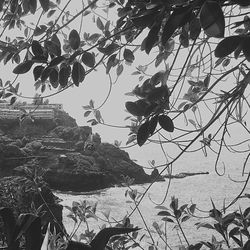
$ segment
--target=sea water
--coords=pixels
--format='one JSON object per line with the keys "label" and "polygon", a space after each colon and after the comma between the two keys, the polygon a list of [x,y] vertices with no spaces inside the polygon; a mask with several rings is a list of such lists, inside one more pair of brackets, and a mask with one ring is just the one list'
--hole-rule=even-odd
{"label": "sea water", "polygon": [[[206,241],[210,241],[213,233],[219,240],[223,240],[215,231],[201,228],[198,231],[194,223],[201,222],[212,222],[211,218],[207,218],[208,212],[212,208],[211,199],[218,209],[222,209],[224,204],[227,206],[241,191],[247,176],[246,174],[242,177],[242,167],[246,157],[244,154],[235,154],[232,156],[223,155],[223,160],[219,161],[219,172],[223,173],[223,166],[225,166],[225,172],[223,176],[219,176],[215,171],[214,167],[215,157],[213,156],[204,157],[200,154],[187,154],[178,161],[173,167],[173,173],[186,172],[209,172],[209,174],[192,176],[180,179],[172,179],[167,196],[166,194],[168,187],[169,180],[167,178],[165,182],[157,182],[152,185],[139,205],[139,211],[135,209],[130,218],[132,224],[141,228],[140,235],[146,234],[142,241],[142,246],[146,249],[147,244],[152,242],[145,228],[147,226],[153,235],[155,242],[159,242],[160,249],[164,249],[164,244],[158,236],[153,226],[153,222],[157,222],[161,228],[164,228],[164,223],[157,214],[161,210],[154,208],[158,205],[163,205],[169,208],[171,197],[174,196],[179,199],[179,205],[186,204],[197,204],[197,209],[195,214],[198,218],[193,218],[183,223],[183,229],[187,238],[191,244],[197,243],[201,240]],[[110,210],[110,221],[115,222],[120,221],[134,209],[134,205],[131,201],[130,197],[125,195],[127,187],[114,187],[106,189],[100,190],[90,193],[78,193],[66,192],[68,193],[55,192],[62,200],[61,204],[71,206],[73,201],[80,201],[85,200],[92,204],[97,202],[97,215],[101,218],[97,221],[91,218],[89,222],[90,229],[98,230],[105,222],[105,216],[102,214]],[[173,224],[167,223],[167,240],[174,250],[179,248],[177,246],[185,243],[180,231],[173,228]],[[145,166],[148,159],[155,159],[155,152],[151,151],[136,155],[139,163]],[[235,204],[230,207],[228,213],[237,210],[239,206],[243,209],[250,206],[250,200],[246,198],[242,198]],[[63,209],[64,223],[69,233],[72,232],[74,223],[72,219],[68,218],[69,210]],[[144,191],[151,184],[145,184],[131,186],[132,189],[136,189],[139,193]],[[86,224],[82,223],[77,232],[78,235],[86,229]],[[250,193],[250,185],[247,185],[243,193]],[[249,172],[249,163],[246,167],[245,172]],[[132,150],[129,156],[134,157]],[[159,165],[161,162],[159,157],[157,157]]]}

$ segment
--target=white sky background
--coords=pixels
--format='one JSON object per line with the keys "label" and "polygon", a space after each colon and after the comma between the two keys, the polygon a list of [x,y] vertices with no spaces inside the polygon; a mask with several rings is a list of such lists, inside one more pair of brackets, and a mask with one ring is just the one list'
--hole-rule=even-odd
{"label": "white sky background", "polygon": [[[74,118],[75,118],[79,126],[84,125],[88,125],[87,120],[92,118],[92,116],[85,118],[82,106],[87,105],[90,99],[95,100],[95,107],[97,107],[104,101],[109,90],[109,76],[106,74],[103,66],[99,66],[96,72],[92,72],[88,75],[86,77],[83,83],[78,87],[69,88],[62,92],[54,96],[49,98],[50,103],[62,103],[66,112],[67,112]],[[130,123],[124,122],[124,118],[130,114],[125,111],[125,102],[131,100],[136,100],[125,95],[124,94],[131,91],[139,82],[137,76],[131,76],[131,73],[136,70],[134,67],[148,63],[152,60],[155,55],[153,51],[152,51],[149,56],[144,53],[135,54],[136,59],[130,67],[124,63],[124,71],[112,88],[112,92],[104,106],[100,110],[104,120],[107,124],[122,126]],[[93,132],[97,132],[102,136],[102,141],[106,141],[112,143],[116,140],[121,141],[122,139],[124,146],[128,137],[129,129],[123,129],[111,128],[101,125],[93,126]],[[32,70],[30,72],[19,76],[16,83],[20,81],[20,90],[23,96],[34,97],[35,91]],[[157,145],[157,149],[148,146],[140,148],[137,146],[128,150],[132,158],[144,158],[145,161],[154,159],[156,153],[159,148]],[[14,79],[16,75],[11,72],[16,65],[9,62],[5,67],[1,62],[0,67],[1,77],[3,82]],[[91,14],[83,18],[82,31],[93,33],[95,32],[100,33],[92,19],[91,20]],[[70,10],[72,15],[79,13],[80,1],[72,1],[67,9]],[[81,17],[79,17],[69,26],[73,29],[79,30]],[[149,74],[153,74],[164,68],[163,64],[153,71],[148,71]],[[38,16],[29,15],[27,20],[36,22]],[[115,80],[116,72],[116,68],[112,68],[110,72]],[[57,11],[52,17],[54,18],[58,15],[59,11]],[[183,61],[184,56],[180,60],[180,64],[176,64],[178,67]],[[112,13],[107,18],[112,20]],[[17,99],[21,101],[29,101],[26,99]],[[17,30],[15,28],[13,35],[16,35]],[[51,94],[51,91],[46,91],[45,94]],[[70,32],[70,30],[63,29],[66,32]],[[101,11],[102,15],[105,16],[105,13]],[[65,1],[61,1],[63,6]],[[35,37],[35,39],[39,39],[39,37]],[[99,0],[98,4],[102,2]]]}

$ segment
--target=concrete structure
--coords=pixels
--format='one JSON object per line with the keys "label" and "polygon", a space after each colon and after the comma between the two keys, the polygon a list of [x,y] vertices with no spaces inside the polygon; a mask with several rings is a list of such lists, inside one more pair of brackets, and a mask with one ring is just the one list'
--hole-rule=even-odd
{"label": "concrete structure", "polygon": [[55,110],[63,110],[63,105],[61,104],[33,105],[34,104],[18,105],[10,105],[7,103],[0,103],[0,120],[3,119],[17,119],[21,118],[22,115],[25,114],[24,110],[28,113],[29,113],[32,118],[37,120],[40,119],[54,119],[55,117]]}

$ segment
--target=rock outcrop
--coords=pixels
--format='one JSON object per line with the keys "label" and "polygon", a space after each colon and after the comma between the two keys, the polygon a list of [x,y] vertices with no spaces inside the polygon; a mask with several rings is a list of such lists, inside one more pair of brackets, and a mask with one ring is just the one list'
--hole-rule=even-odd
{"label": "rock outcrop", "polygon": [[[54,121],[59,125],[50,130],[47,130],[50,126],[41,129],[41,124],[37,127],[38,133],[31,133],[25,134],[28,128],[18,128],[14,126],[10,126],[10,132],[4,125],[0,136],[4,139],[0,145],[0,177],[8,176],[13,174],[18,175],[22,174],[19,166],[25,166],[32,169],[35,164],[43,170],[43,179],[54,189],[66,191],[90,191],[110,187],[114,185],[120,185],[129,180],[133,180],[135,185],[148,182],[155,180],[155,176],[148,175],[144,172],[143,168],[131,160],[128,153],[109,143],[102,143],[100,135],[96,133],[92,133],[92,128],[87,126],[80,127],[76,125],[74,119],[69,116],[64,112],[58,110],[58,120]],[[32,131],[36,130],[36,125],[34,122]],[[86,142],[88,142],[91,134],[90,144],[86,146]],[[39,163],[32,164],[34,159]],[[18,133],[11,133],[14,131],[18,131]]]}

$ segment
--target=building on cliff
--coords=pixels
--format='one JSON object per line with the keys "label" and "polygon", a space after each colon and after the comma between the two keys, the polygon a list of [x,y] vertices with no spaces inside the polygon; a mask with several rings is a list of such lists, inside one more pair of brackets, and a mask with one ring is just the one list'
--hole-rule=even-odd
{"label": "building on cliff", "polygon": [[24,104],[10,105],[7,103],[0,103],[0,120],[6,120],[11,119],[9,120],[20,119],[24,114],[28,114],[34,119],[43,119],[50,120],[55,118],[55,111],[59,110],[63,112],[63,105],[61,104],[44,104],[40,105],[28,104]]}

